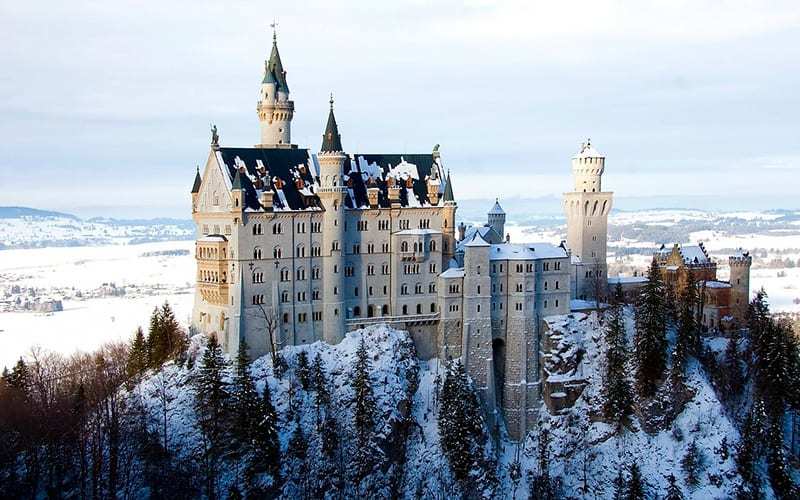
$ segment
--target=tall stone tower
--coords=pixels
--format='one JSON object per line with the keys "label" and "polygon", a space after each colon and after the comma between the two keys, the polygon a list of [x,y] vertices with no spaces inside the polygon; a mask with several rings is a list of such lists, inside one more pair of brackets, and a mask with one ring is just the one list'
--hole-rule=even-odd
{"label": "tall stone tower", "polygon": [[750,289],[749,285],[750,277],[750,270],[752,262],[752,258],[749,252],[740,251],[729,257],[731,293],[731,312],[738,327],[742,327],[745,325],[748,306],[750,298]]}
{"label": "tall stone tower", "polygon": [[491,283],[489,255],[492,246],[477,234],[474,239],[465,245],[464,263],[462,357],[467,372],[473,380],[485,406],[487,415],[493,415],[496,408],[495,386],[492,348],[491,313]]}
{"label": "tall stone tower", "polygon": [[320,188],[318,194],[324,208],[323,225],[323,250],[329,258],[323,259],[324,285],[324,318],[323,339],[330,344],[337,344],[343,339],[345,330],[345,318],[343,276],[345,226],[344,205],[346,189],[343,179],[343,169],[347,156],[344,154],[333,109],[333,96],[331,96],[329,115],[320,151],[318,155]]}
{"label": "tall stone tower", "polygon": [[506,214],[499,204],[499,199],[496,199],[496,202],[487,215],[487,221],[490,227],[491,227],[495,230],[502,240],[504,240],[506,235],[505,236],[504,227],[506,218]]}
{"label": "tall stone tower", "polygon": [[579,265],[574,266],[572,285],[574,297],[587,299],[594,298],[599,290],[603,294],[607,286],[607,264],[606,260],[607,242],[607,219],[612,206],[613,192],[603,192],[601,183],[605,159],[588,141],[581,146],[579,153],[572,158],[572,170],[574,181],[574,190],[564,194],[563,206],[567,219],[567,244],[573,256],[579,259]]}
{"label": "tall stone tower", "polygon": [[450,173],[448,170],[447,175],[445,189],[443,199],[444,204],[442,212],[442,216],[443,226],[442,230],[443,236],[443,265],[442,269],[445,270],[454,256],[456,247],[455,226],[455,217],[457,206],[454,197]]}
{"label": "tall stone tower", "polygon": [[261,142],[257,147],[280,148],[291,148],[291,122],[294,110],[294,102],[289,99],[289,90],[286,78],[286,72],[283,68],[277,46],[276,36],[273,32],[273,45],[269,60],[265,61],[265,72],[260,91],[259,100],[257,104],[257,112],[260,123],[261,135]]}

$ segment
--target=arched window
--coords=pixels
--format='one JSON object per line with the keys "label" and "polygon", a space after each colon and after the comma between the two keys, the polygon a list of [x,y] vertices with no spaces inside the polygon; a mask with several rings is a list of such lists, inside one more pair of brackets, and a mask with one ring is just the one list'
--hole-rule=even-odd
{"label": "arched window", "polygon": [[374,305],[369,305],[368,308],[367,312],[367,316],[371,318],[372,317],[375,315],[375,310]]}
{"label": "arched window", "polygon": [[430,241],[430,245],[429,247],[431,252],[435,252],[436,250],[436,242],[433,240]]}
{"label": "arched window", "polygon": [[385,316],[389,314],[389,309],[388,305],[384,304],[382,307],[382,315]]}
{"label": "arched window", "polygon": [[359,306],[355,306],[353,309],[353,313],[354,317],[360,317],[361,315],[361,311]]}
{"label": "arched window", "polygon": [[407,315],[408,313],[408,307],[407,305],[403,305],[402,309],[402,313],[403,315]]}
{"label": "arched window", "polygon": [[404,252],[408,252],[408,242],[404,241],[401,244],[401,251]]}
{"label": "arched window", "polygon": [[300,280],[305,280],[305,269],[301,267],[299,268],[298,268],[296,272],[298,282]]}
{"label": "arched window", "polygon": [[298,244],[296,248],[296,257],[300,258],[305,257],[305,246],[302,244]]}
{"label": "arched window", "polygon": [[258,260],[262,258],[261,248],[259,247],[255,247],[253,253],[253,258],[256,260]]}
{"label": "arched window", "polygon": [[431,303],[430,306],[430,311],[431,313],[435,313],[436,311],[436,305],[435,303]]}
{"label": "arched window", "polygon": [[418,314],[422,314],[422,304],[417,304],[416,307],[416,313]]}
{"label": "arched window", "polygon": [[282,258],[282,251],[280,247],[281,246],[275,246],[273,249],[273,258],[278,259]]}
{"label": "arched window", "polygon": [[289,281],[290,274],[288,268],[282,268],[280,272],[280,277],[281,281]]}
{"label": "arched window", "polygon": [[289,322],[289,315],[288,313],[284,313],[283,316],[283,323],[285,324]]}

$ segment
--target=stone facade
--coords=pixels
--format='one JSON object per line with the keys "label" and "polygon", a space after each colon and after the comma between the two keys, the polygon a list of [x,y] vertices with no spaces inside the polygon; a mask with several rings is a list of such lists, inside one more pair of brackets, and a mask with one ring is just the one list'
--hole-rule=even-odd
{"label": "stone facade", "polygon": [[[259,94],[258,115],[261,125],[261,143],[251,148],[220,147],[215,134],[203,171],[197,173],[192,191],[192,208],[196,229],[197,288],[192,323],[199,332],[218,335],[225,350],[233,355],[245,341],[254,357],[285,346],[320,341],[339,343],[346,331],[381,322],[409,331],[421,358],[461,359],[476,385],[490,422],[520,440],[534,425],[541,402],[540,347],[544,317],[569,313],[577,266],[583,265],[580,256],[591,254],[605,272],[605,224],[612,194],[599,192],[602,164],[588,169],[582,158],[603,159],[585,148],[573,163],[577,192],[565,195],[565,207],[582,206],[569,217],[569,244],[513,243],[503,234],[506,215],[497,201],[487,214],[486,226],[467,228],[462,224],[456,238],[456,204],[450,173],[444,169],[438,146],[429,154],[365,154],[345,152],[332,106],[318,154],[291,144],[290,129],[295,104],[290,100],[286,76],[274,41]],[[597,191],[577,191],[586,181]]]}

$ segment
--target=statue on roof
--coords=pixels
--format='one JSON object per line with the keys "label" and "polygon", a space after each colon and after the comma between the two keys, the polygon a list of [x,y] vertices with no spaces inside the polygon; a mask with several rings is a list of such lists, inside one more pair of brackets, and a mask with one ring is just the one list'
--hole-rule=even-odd
{"label": "statue on roof", "polygon": [[219,146],[219,138],[217,126],[213,123],[211,126],[211,132],[212,136],[211,143],[212,146]]}

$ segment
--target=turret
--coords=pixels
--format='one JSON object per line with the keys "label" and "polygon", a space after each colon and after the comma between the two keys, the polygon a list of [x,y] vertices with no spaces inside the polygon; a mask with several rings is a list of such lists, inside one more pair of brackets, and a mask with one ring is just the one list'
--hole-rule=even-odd
{"label": "turret", "polygon": [[505,212],[499,204],[499,199],[497,199],[494,205],[487,215],[488,225],[494,229],[499,236],[501,240],[505,237],[504,226],[506,218]]}
{"label": "turret", "polygon": [[278,148],[283,147],[291,147],[291,121],[293,117],[294,107],[293,101],[289,100],[289,90],[286,78],[286,72],[283,68],[277,46],[276,35],[274,32],[272,51],[269,58],[265,63],[264,75],[261,86],[257,108],[261,129],[261,142],[258,147]]}
{"label": "turret", "polygon": [[[442,199],[443,203],[442,214],[442,230],[443,238],[442,269],[446,269],[449,262],[454,257],[456,245],[455,231],[456,231],[455,223],[457,204],[454,198],[452,182],[449,170],[445,182],[445,187]],[[437,164],[440,161],[438,155],[438,147],[435,151]]]}
{"label": "turret", "polygon": [[747,252],[740,250],[733,255],[729,257],[731,293],[731,312],[738,327],[743,327],[745,324],[749,301],[750,289],[749,285],[750,279],[750,270],[752,262],[752,256]]}
{"label": "turret", "polygon": [[192,213],[195,213],[197,210],[197,204],[199,196],[200,189],[202,182],[201,177],[199,173],[199,165],[197,168],[196,174],[191,192],[192,200]]}
{"label": "turret", "polygon": [[320,188],[318,194],[324,210],[323,233],[324,254],[330,258],[323,259],[324,285],[324,321],[323,339],[330,344],[335,344],[343,339],[345,328],[345,317],[343,275],[344,223],[344,205],[346,189],[343,180],[343,169],[347,157],[344,153],[333,109],[333,97],[331,94],[329,115],[320,150],[317,156],[319,167]]}
{"label": "turret", "polygon": [[582,144],[579,153],[572,158],[572,169],[576,192],[601,192],[601,178],[604,171],[604,167],[605,157],[596,150],[591,144],[590,138],[586,143]]}
{"label": "turret", "polygon": [[239,169],[237,169],[233,180],[231,189],[232,201],[232,212],[242,212],[244,205],[244,200],[245,192],[242,180],[242,174]]}

